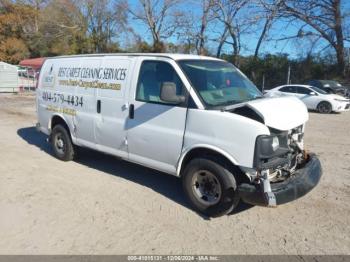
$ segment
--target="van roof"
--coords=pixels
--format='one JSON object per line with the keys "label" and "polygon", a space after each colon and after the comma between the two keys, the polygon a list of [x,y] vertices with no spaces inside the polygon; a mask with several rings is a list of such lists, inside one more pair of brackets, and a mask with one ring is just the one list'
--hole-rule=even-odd
{"label": "van roof", "polygon": [[191,59],[196,60],[212,60],[221,61],[220,59],[212,57],[188,54],[182,54],[162,53],[102,53],[100,54],[88,54],[74,55],[70,55],[51,57],[46,58],[49,59],[62,58],[83,57],[94,57],[115,56],[138,56],[157,57],[164,57],[169,58],[175,60]]}

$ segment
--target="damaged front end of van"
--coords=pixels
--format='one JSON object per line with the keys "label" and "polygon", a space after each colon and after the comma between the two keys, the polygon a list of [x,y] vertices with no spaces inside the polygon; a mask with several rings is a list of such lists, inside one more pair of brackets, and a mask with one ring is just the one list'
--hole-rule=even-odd
{"label": "damaged front end of van", "polygon": [[238,186],[238,192],[240,197],[244,202],[255,205],[259,205],[272,207],[292,201],[303,196],[313,189],[318,183],[322,174],[322,170],[320,162],[314,153],[308,153],[301,147],[303,136],[302,125],[289,131],[277,132],[267,135],[259,136],[256,141],[254,161],[254,169],[246,170],[251,180],[251,183],[243,183]]}
{"label": "damaged front end of van", "polygon": [[[292,201],[303,196],[313,189],[318,183],[322,174],[322,170],[320,162],[316,155],[312,153],[308,153],[304,148],[304,137],[305,123],[308,119],[308,114],[301,104],[296,99],[286,98],[275,98],[265,100],[249,102],[241,107],[236,108],[229,110],[233,113],[237,112],[243,116],[245,112],[254,112],[260,117],[259,121],[263,123],[268,127],[270,134],[260,135],[256,137],[253,164],[253,168],[242,168],[246,174],[250,179],[250,183],[243,183],[238,186],[238,193],[241,199],[248,204],[272,207]],[[251,117],[252,113],[245,115]]]}

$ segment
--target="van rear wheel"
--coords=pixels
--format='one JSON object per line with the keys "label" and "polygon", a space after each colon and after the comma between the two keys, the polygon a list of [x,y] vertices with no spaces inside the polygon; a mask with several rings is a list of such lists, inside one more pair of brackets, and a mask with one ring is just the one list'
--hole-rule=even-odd
{"label": "van rear wheel", "polygon": [[225,162],[215,158],[216,157],[204,157],[202,158],[196,158],[190,161],[184,170],[182,179],[184,191],[191,205],[199,212],[211,217],[218,217],[230,213],[237,205],[239,201],[239,198],[236,191],[237,185],[233,174],[229,170]]}
{"label": "van rear wheel", "polygon": [[53,128],[51,136],[51,143],[54,153],[56,157],[57,158],[63,161],[68,161],[73,160],[75,152],[74,147],[68,132],[66,128],[59,124]]}

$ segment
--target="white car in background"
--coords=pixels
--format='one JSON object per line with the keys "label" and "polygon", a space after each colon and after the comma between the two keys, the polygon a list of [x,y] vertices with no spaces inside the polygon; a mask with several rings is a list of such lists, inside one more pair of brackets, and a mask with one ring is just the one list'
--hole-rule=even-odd
{"label": "white car in background", "polygon": [[350,110],[350,100],[342,96],[334,94],[330,94],[316,87],[308,85],[283,85],[266,91],[265,97],[293,96],[297,97],[304,102],[308,109],[312,110],[316,110],[321,113],[341,112]]}

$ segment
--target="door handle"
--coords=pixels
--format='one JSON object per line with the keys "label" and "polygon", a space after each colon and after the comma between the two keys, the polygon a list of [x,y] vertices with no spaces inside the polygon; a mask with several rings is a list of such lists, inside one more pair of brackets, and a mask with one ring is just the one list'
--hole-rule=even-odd
{"label": "door handle", "polygon": [[101,113],[101,100],[97,100],[97,113]]}
{"label": "door handle", "polygon": [[129,107],[129,117],[130,119],[134,119],[134,104],[130,104]]}

